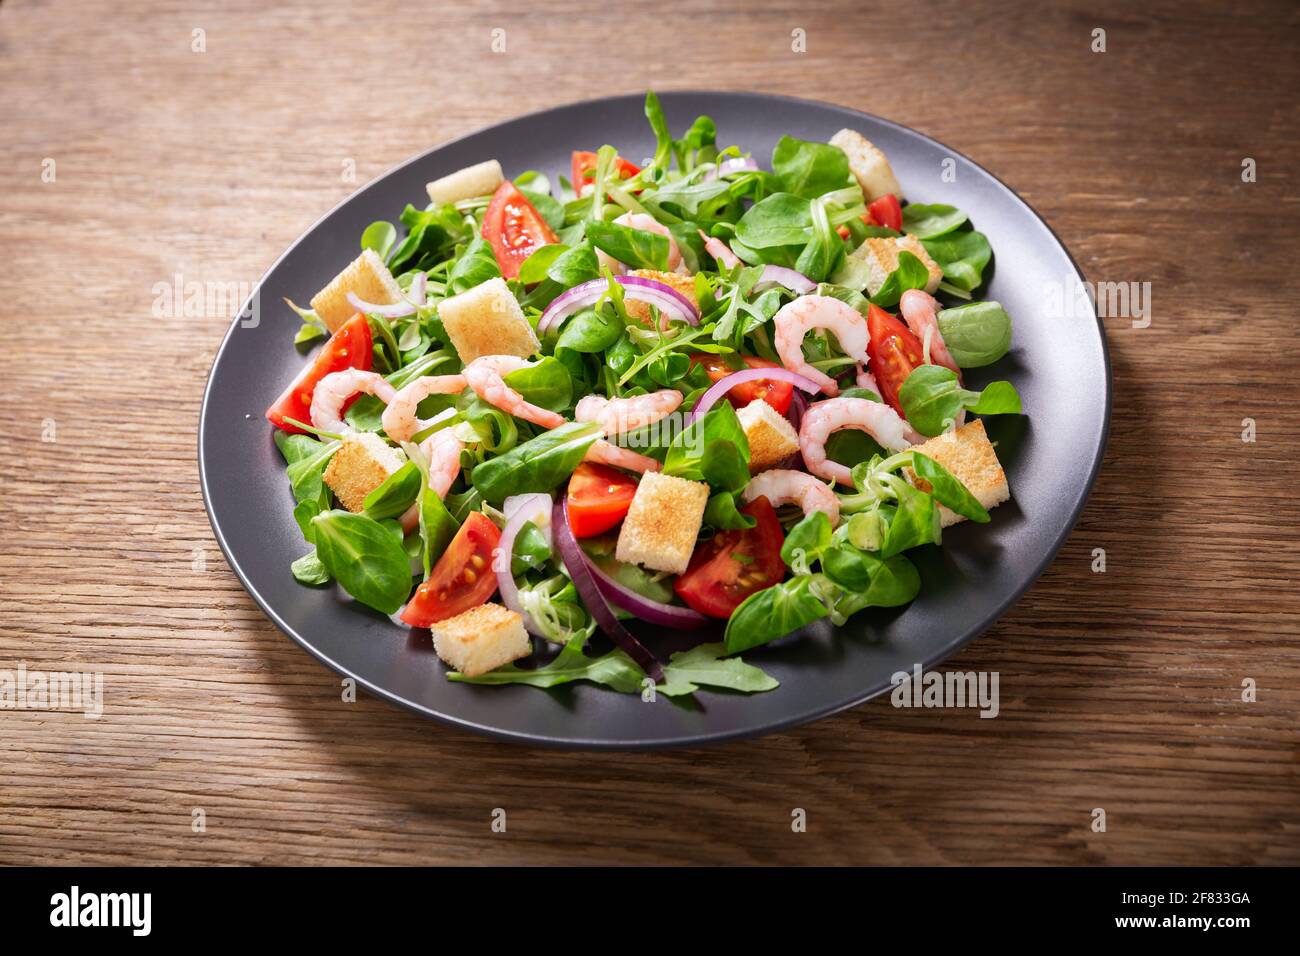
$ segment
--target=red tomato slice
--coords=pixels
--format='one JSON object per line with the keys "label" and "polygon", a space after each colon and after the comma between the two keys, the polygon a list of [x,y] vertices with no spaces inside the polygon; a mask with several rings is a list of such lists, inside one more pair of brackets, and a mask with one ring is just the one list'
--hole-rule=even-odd
{"label": "red tomato slice", "polygon": [[[582,185],[591,183],[598,161],[597,153],[589,151],[573,151],[571,162],[571,183],[576,194],[581,195]],[[619,179],[628,179],[640,173],[640,168],[621,157],[616,157],[615,165]]]}
{"label": "red tomato slice", "polygon": [[874,224],[892,229],[901,232],[903,227],[901,206],[896,196],[892,194],[888,194],[873,201],[868,207],[868,213],[869,221],[874,221]]}
{"label": "red tomato slice", "polygon": [[869,306],[867,322],[870,336],[868,345],[869,367],[880,388],[882,398],[902,416],[903,412],[898,398],[899,391],[910,373],[923,362],[923,344],[899,319],[873,304]]}
{"label": "red tomato slice", "polygon": [[306,433],[301,429],[284,420],[290,418],[310,424],[310,406],[316,384],[327,374],[350,368],[371,370],[373,360],[371,332],[365,316],[358,312],[340,327],[327,342],[313,363],[305,369],[266,412],[266,417],[271,423],[289,433]]}
{"label": "red tomato slice", "polygon": [[[779,380],[760,379],[738,385],[728,392],[727,398],[735,408],[742,408],[758,398],[764,400],[779,414],[784,414],[791,404],[794,388],[793,384]],[[717,382],[735,371],[723,356],[705,353],[692,353],[691,360],[703,368],[712,382]],[[748,368],[781,368],[779,364],[754,356],[741,356]]]}
{"label": "red tomato slice", "polygon": [[486,602],[497,588],[497,580],[492,568],[493,553],[500,540],[500,531],[488,517],[480,512],[472,512],[432,569],[429,579],[420,585],[402,613],[401,620],[414,627],[427,627],[439,621],[451,618]]}
{"label": "red tomato slice", "polygon": [[630,507],[637,488],[637,481],[630,476],[606,465],[584,462],[573,472],[568,485],[567,508],[570,526],[575,537],[584,538],[596,536],[614,527],[623,519]]}
{"label": "red tomato slice", "polygon": [[674,584],[674,590],[690,607],[701,613],[720,618],[727,618],[750,595],[780,582],[785,575],[785,565],[780,556],[784,536],[775,511],[766,497],[759,497],[740,510],[742,514],[753,516],[757,522],[754,528],[721,532],[697,546],[687,570]]}
{"label": "red tomato slice", "polygon": [[506,181],[496,190],[485,211],[482,232],[483,236],[491,245],[504,277],[508,279],[517,278],[521,264],[539,247],[558,242],[558,237],[537,211],[512,182]]}

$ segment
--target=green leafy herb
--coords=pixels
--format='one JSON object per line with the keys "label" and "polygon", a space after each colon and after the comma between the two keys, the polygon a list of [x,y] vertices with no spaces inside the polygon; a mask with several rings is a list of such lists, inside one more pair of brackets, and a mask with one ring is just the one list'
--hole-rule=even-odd
{"label": "green leafy herb", "polygon": [[814,575],[802,575],[752,594],[734,611],[727,624],[724,637],[726,652],[731,655],[769,642],[797,630],[825,616],[830,612],[814,590]]}
{"label": "green leafy herb", "polygon": [[786,192],[809,200],[846,185],[849,178],[848,157],[839,148],[822,143],[803,141],[787,135],[779,140],[772,157],[772,170]]}
{"label": "green leafy herb", "polygon": [[613,258],[633,268],[666,271],[668,266],[669,242],[667,237],[651,232],[612,222],[594,221],[586,225],[586,235],[595,247],[602,250]]}
{"label": "green leafy herb", "polygon": [[590,447],[602,434],[597,424],[570,422],[516,446],[504,454],[483,462],[475,467],[472,476],[472,483],[487,501],[497,506],[510,495],[534,492],[551,492],[570,476]]}
{"label": "green leafy herb", "polygon": [[930,255],[942,269],[946,280],[959,289],[969,292],[978,287],[982,281],[982,274],[992,255],[991,247],[983,234],[972,230],[960,230],[932,239],[924,239],[922,243]]}
{"label": "green leafy herb", "polygon": [[935,238],[953,231],[965,223],[969,219],[966,213],[950,205],[940,204],[910,204],[902,209],[904,232],[914,235],[923,240]]}
{"label": "green leafy herb", "polygon": [[937,314],[937,322],[945,344],[957,365],[963,368],[982,367],[997,361],[1008,353],[1012,336],[1012,320],[997,301],[981,301],[941,310]]}
{"label": "green leafy herb", "polygon": [[934,436],[945,430],[963,407],[977,414],[1018,414],[1022,411],[1019,395],[1009,382],[1001,381],[991,383],[981,392],[970,391],[961,387],[954,372],[942,366],[922,365],[913,370],[900,388],[899,400],[908,421],[923,435]]}
{"label": "green leafy herb", "polygon": [[978,523],[986,523],[990,521],[990,517],[986,509],[971,493],[960,480],[935,460],[917,451],[913,451],[913,469],[917,477],[924,480],[929,486],[929,493],[932,497],[955,513]]}
{"label": "green leafy herb", "polygon": [[742,514],[737,507],[736,497],[733,493],[722,491],[710,496],[704,513],[703,524],[721,530],[740,530],[754,527],[757,522],[753,516]]}
{"label": "green leafy herb", "polygon": [[670,446],[664,462],[663,474],[708,483],[714,490],[737,493],[748,483],[750,454],[747,438],[730,402],[722,401],[678,434]]}
{"label": "green leafy herb", "polygon": [[317,515],[312,522],[316,550],[322,565],[350,595],[363,604],[390,615],[398,610],[410,594],[412,578],[409,560],[402,546],[400,531],[396,536],[390,528],[366,516],[333,509]]}
{"label": "green leafy herb", "polygon": [[929,272],[919,258],[912,253],[905,250],[899,253],[897,267],[886,279],[882,286],[869,300],[874,304],[887,309],[897,305],[903,293],[909,290],[925,288],[929,280]]}

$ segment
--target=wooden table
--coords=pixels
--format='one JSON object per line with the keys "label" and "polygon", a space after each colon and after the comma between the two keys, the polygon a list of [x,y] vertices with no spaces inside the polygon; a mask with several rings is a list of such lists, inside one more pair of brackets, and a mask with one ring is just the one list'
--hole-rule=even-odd
{"label": "wooden table", "polygon": [[[183,3],[89,4],[19,0],[0,6],[0,231],[6,346],[0,401],[0,668],[103,670],[104,716],[29,710],[0,711],[0,863],[1300,863],[1300,630],[1297,626],[1296,278],[1300,66],[1294,5],[1249,3],[1196,13],[1173,1],[1139,14],[1124,4],[896,4],[748,2],[744,14],[701,0],[612,9],[608,3],[463,4],[234,2],[201,16]],[[954,146],[997,173],[1047,217],[1093,281],[1151,282],[1152,324],[1107,320],[1116,389],[1111,438],[1095,493],[1067,546],[1025,599],[949,666],[1001,672],[1002,715],[892,709],[885,698],[794,732],[691,752],[624,755],[533,751],[453,731],[369,698],[342,704],[338,678],[280,635],[243,591],[214,544],[198,490],[194,437],[206,372],[230,319],[227,313],[155,314],[156,283],[254,281],[322,212],[394,164],[440,141],[527,110],[647,86],[792,92],[886,115]],[[493,808],[507,809],[507,832],[492,832]],[[792,832],[793,809],[806,810],[807,832]],[[1092,572],[1095,548],[1106,549],[1106,573]],[[1092,52],[1094,28],[1106,30],[1106,52]],[[1093,832],[1094,808],[1106,809],[1106,832]],[[505,29],[506,52],[491,52],[495,29]],[[1242,182],[1244,159],[1255,160],[1256,182]]]}

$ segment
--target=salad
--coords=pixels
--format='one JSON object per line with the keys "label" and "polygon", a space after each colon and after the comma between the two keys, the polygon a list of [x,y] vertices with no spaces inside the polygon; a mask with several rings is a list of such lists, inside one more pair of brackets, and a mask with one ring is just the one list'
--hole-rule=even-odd
{"label": "salad", "polygon": [[[963,370],[999,361],[1010,348],[1011,321],[998,302],[973,300],[992,255],[987,238],[953,205],[908,203],[885,155],[857,132],[844,129],[826,143],[782,137],[765,167],[738,146],[719,147],[715,123],[705,115],[674,139],[656,95],[648,93],[644,110],[657,142],[653,157],[635,160],[609,145],[573,152],[568,179],[527,170],[508,180],[493,159],[428,183],[429,202],[364,230],[360,255],[302,309],[296,345],[317,355],[268,411],[295,501],[293,515],[310,549],[290,567],[303,585],[331,585],[404,626],[427,629],[452,681],[547,686],[583,679],[627,693],[688,694],[703,686],[760,693],[777,682],[740,655],[824,618],[837,625],[867,608],[905,605],[922,587],[909,550],[940,543],[943,527],[961,520],[989,522],[988,509],[1009,497],[1005,475],[976,415],[1019,414],[1021,399],[1008,381],[968,390]],[[665,629],[699,633],[695,648],[665,656],[655,645]]]}

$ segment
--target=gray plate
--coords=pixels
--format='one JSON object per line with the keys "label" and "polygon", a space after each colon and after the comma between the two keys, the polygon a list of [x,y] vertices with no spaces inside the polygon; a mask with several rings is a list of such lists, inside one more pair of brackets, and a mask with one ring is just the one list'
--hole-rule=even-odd
{"label": "gray plate", "polygon": [[[1009,479],[1014,500],[994,510],[990,526],[960,525],[945,531],[943,547],[912,552],[924,582],[920,598],[903,610],[861,612],[838,630],[825,622],[746,657],[782,682],[778,690],[753,696],[700,692],[692,703],[648,702],[581,683],[545,691],[522,686],[478,687],[448,682],[425,631],[410,631],[354,603],[335,590],[303,587],[292,578],[288,564],[307,550],[291,515],[292,497],[263,411],[308,360],[291,343],[298,319],[279,303],[284,295],[304,303],[357,254],[361,230],[375,219],[395,220],[406,202],[424,203],[424,183],[475,162],[497,156],[510,177],[530,168],[568,176],[570,150],[612,143],[634,159],[654,152],[639,95],[595,100],[524,116],[435,148],[365,187],[325,216],[276,262],[259,286],[264,311],[256,328],[234,322],[213,365],[200,415],[199,464],[205,501],[217,539],[240,580],[277,626],[319,660],[382,698],[462,728],[533,744],[620,749],[685,746],[764,733],[808,722],[862,702],[889,688],[893,673],[940,662],[990,626],[1052,561],[1080,512],[1100,466],[1109,421],[1110,375],[1103,330],[1093,311],[1075,309],[1073,318],[1048,318],[1045,289],[1083,277],[1060,241],[1026,203],[988,172],[955,151],[904,127],[850,109],[769,95],[694,92],[661,97],[673,131],[680,133],[700,113],[716,119],[720,145],[738,144],[766,163],[782,134],[823,142],[842,127],[855,128],[885,151],[912,202],[946,202],[962,207],[993,244],[996,273],[979,297],[1001,301],[1014,319],[1013,350],[1002,362],[967,375],[974,388],[1001,377],[1016,384],[1028,415],[985,419]],[[641,628],[650,645],[666,652],[681,646],[672,634]],[[946,160],[956,179],[941,180]]]}

